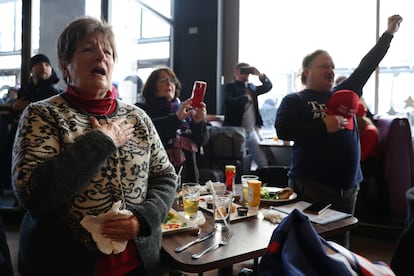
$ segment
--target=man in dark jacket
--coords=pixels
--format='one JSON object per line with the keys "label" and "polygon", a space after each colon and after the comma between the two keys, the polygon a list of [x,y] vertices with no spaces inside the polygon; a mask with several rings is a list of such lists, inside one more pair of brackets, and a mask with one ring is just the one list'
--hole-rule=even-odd
{"label": "man in dark jacket", "polygon": [[[5,178],[10,182],[11,163],[12,149],[15,135],[20,115],[25,108],[31,103],[46,99],[60,93],[64,90],[58,86],[59,79],[55,71],[51,66],[49,58],[42,54],[37,54],[30,59],[30,68],[31,78],[29,84],[18,91],[18,98],[10,107],[11,126],[7,146],[7,153],[9,157],[7,163],[8,169],[2,170],[7,174]],[[3,184],[5,188],[11,187],[11,182]]]}
{"label": "man in dark jacket", "polygon": [[[237,63],[234,69],[235,80],[224,85],[222,89],[222,92],[224,96],[224,103],[223,107],[224,113],[224,126],[236,126],[245,128],[246,132],[246,143],[248,150],[259,169],[266,167],[268,165],[266,156],[258,143],[259,141],[258,131],[263,125],[263,121],[259,111],[257,97],[271,90],[272,84],[265,74],[261,73],[257,68],[253,67],[246,63]],[[249,76],[250,74],[258,76],[259,80],[261,81],[262,85],[256,87],[253,83],[249,82]]]}
{"label": "man in dark jacket", "polygon": [[30,63],[31,80],[27,86],[21,88],[18,95],[18,99],[12,106],[12,112],[18,117],[25,107],[29,105],[30,103],[40,101],[60,93],[64,90],[57,86],[59,79],[51,65],[48,57],[42,54],[37,54],[31,58]]}

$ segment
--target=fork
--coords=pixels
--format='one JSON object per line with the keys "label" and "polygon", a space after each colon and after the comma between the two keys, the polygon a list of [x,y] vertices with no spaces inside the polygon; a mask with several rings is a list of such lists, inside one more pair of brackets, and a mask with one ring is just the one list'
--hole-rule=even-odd
{"label": "fork", "polygon": [[233,234],[231,231],[227,231],[226,233],[225,231],[220,241],[212,245],[200,253],[194,254],[192,256],[193,259],[197,259],[201,257],[208,252],[217,248],[221,246],[224,246],[228,244]]}

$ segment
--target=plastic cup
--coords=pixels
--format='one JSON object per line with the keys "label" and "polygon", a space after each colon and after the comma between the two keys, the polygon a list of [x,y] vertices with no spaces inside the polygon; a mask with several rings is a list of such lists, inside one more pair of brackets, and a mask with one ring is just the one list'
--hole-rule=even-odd
{"label": "plastic cup", "polygon": [[230,226],[230,218],[231,210],[233,199],[233,192],[229,191],[226,191],[222,194],[218,194],[217,193],[215,197],[213,197],[214,219],[214,224],[216,229],[222,231],[229,230]]}
{"label": "plastic cup", "polygon": [[247,181],[250,180],[258,180],[259,178],[258,176],[254,175],[243,175],[242,174],[241,179],[243,194],[243,200],[245,204],[247,204],[248,198],[248,186]]}
{"label": "plastic cup", "polygon": [[197,183],[183,183],[182,188],[183,203],[184,215],[187,219],[193,219],[197,217],[199,205],[200,189],[200,185]]}

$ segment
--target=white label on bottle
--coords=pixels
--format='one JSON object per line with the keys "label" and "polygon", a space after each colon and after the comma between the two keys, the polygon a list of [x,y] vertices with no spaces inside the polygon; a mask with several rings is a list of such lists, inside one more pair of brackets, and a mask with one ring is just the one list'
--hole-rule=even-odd
{"label": "white label on bottle", "polygon": [[252,202],[253,200],[253,189],[250,185],[248,188],[248,202]]}

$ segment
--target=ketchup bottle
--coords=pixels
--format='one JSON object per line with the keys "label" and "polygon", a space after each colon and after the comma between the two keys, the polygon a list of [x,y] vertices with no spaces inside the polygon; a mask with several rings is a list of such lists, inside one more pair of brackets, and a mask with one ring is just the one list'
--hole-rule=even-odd
{"label": "ketchup bottle", "polygon": [[234,192],[235,186],[234,188],[235,181],[236,167],[233,165],[226,165],[225,168],[225,175],[226,189],[230,191]]}

